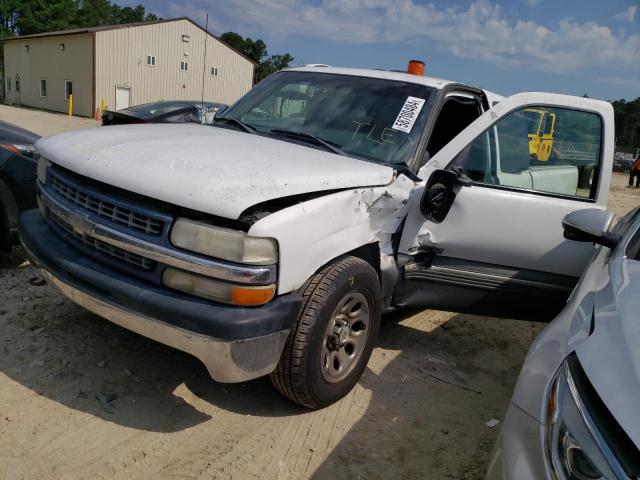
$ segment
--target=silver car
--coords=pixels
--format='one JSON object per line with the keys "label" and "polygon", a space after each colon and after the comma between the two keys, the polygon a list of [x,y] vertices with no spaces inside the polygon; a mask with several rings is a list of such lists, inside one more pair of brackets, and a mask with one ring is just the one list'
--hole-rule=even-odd
{"label": "silver car", "polygon": [[563,311],[549,324],[534,342],[523,365],[488,471],[488,479],[542,479],[575,480],[610,479],[640,479],[640,207],[619,220],[614,229],[608,230],[613,215],[607,211],[584,210],[570,214],[563,221],[566,237],[578,241],[593,242],[599,246]]}

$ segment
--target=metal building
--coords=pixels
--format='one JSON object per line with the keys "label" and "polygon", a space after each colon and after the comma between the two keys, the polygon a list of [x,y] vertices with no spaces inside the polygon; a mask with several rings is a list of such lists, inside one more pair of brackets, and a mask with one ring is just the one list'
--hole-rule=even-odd
{"label": "metal building", "polygon": [[158,100],[200,100],[204,91],[204,100],[231,104],[253,86],[255,63],[229,47],[187,17],[171,19],[134,24],[88,28],[38,34],[5,39],[5,94],[8,103],[64,112],[69,110],[69,94],[73,95],[73,114],[91,117],[100,109],[103,101],[108,109],[117,109]]}

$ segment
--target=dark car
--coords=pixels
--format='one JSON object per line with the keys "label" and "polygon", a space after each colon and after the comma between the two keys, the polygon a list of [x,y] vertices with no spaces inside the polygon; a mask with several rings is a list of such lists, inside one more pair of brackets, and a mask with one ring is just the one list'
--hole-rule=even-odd
{"label": "dark car", "polygon": [[18,226],[17,222],[18,214],[24,210],[34,208],[36,204],[35,195],[35,181],[37,173],[37,154],[34,148],[35,141],[39,139],[39,135],[6,122],[0,121],[0,250],[6,250],[17,242],[17,236]]}
{"label": "dark car", "polygon": [[21,155],[17,155],[8,149],[0,148],[0,251],[6,251],[18,241],[18,213],[36,207],[35,192],[35,187],[37,171],[36,162],[33,158]]}
{"label": "dark car", "polygon": [[8,150],[17,155],[21,155],[35,158],[36,154],[33,144],[41,137],[34,133],[4,121],[0,121],[0,146]]}
{"label": "dark car", "polygon": [[635,160],[622,157],[614,157],[613,170],[624,173],[628,173],[631,169]]}
{"label": "dark car", "polygon": [[226,104],[208,102],[192,101],[159,101],[130,107],[122,110],[114,111],[104,110],[102,117],[102,126],[124,124],[147,123],[188,123],[211,124],[215,115],[227,108]]}

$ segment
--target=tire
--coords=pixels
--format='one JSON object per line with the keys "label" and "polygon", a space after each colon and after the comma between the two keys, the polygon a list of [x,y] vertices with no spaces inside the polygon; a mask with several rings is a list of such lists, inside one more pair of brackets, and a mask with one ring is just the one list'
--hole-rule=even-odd
{"label": "tire", "polygon": [[356,257],[346,256],[338,259],[310,278],[298,291],[303,296],[303,304],[297,321],[292,328],[277,368],[270,376],[272,383],[279,392],[293,401],[312,409],[328,406],[348,394],[359,380],[369,360],[379,329],[381,313],[381,290],[378,275],[368,262]]}

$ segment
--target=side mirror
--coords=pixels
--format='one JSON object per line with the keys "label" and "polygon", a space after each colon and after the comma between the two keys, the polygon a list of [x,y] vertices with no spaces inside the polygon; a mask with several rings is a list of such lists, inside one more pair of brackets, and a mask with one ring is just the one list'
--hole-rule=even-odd
{"label": "side mirror", "polygon": [[583,242],[590,242],[610,248],[614,248],[620,242],[620,236],[608,232],[609,227],[613,218],[613,214],[609,210],[589,209],[584,209],[570,213],[563,219],[562,223],[564,231],[564,237],[571,240]]}
{"label": "side mirror", "polygon": [[453,187],[458,184],[458,176],[455,172],[447,170],[435,170],[432,174],[427,183],[420,203],[420,209],[426,219],[435,223],[439,223],[443,221],[451,207],[456,195]]}

